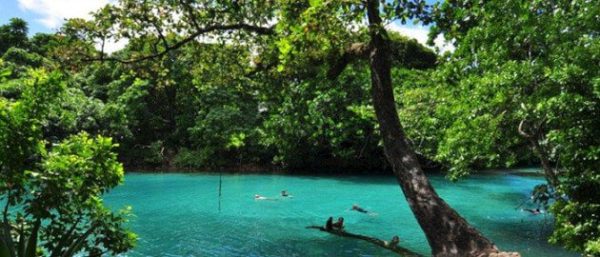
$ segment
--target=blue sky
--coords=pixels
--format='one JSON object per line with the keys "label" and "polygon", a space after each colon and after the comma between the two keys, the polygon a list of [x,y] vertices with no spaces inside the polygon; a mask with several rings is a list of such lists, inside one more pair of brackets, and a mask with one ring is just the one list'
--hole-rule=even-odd
{"label": "blue sky", "polygon": [[30,34],[34,34],[38,32],[54,32],[61,25],[65,18],[72,18],[77,17],[84,18],[89,17],[89,12],[96,10],[101,7],[110,2],[112,0],[0,0],[0,24],[6,24],[10,18],[17,17],[21,18],[27,21],[29,25]]}
{"label": "blue sky", "polygon": [[1,3],[0,8],[0,24],[4,24],[8,23],[9,19],[14,17],[18,17],[26,20],[29,24],[30,33],[34,34],[38,32],[51,32],[51,30],[45,26],[43,26],[41,22],[35,22],[36,19],[40,18],[40,16],[30,11],[27,11],[19,7],[17,0],[0,0]]}

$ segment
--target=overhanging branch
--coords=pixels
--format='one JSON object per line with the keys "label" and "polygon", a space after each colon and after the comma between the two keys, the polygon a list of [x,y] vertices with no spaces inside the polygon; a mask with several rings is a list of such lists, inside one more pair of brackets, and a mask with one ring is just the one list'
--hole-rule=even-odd
{"label": "overhanging branch", "polygon": [[126,64],[138,62],[155,58],[161,57],[173,50],[175,50],[194,40],[195,39],[200,36],[211,32],[220,31],[239,30],[243,30],[255,33],[261,35],[271,35],[275,33],[273,27],[263,27],[249,24],[239,23],[240,24],[219,25],[215,25],[196,30],[194,33],[183,39],[171,45],[165,44],[165,49],[157,53],[143,56],[131,59],[124,60],[119,58],[110,57],[106,58],[89,58],[81,60],[83,61],[99,61],[104,60],[109,61],[113,61]]}
{"label": "overhanging branch", "polygon": [[336,78],[343,72],[347,65],[356,60],[362,59],[366,59],[370,50],[370,46],[366,44],[362,43],[354,43],[344,51],[344,54],[338,59],[334,63],[327,73],[327,77],[332,80]]}
{"label": "overhanging branch", "polygon": [[525,138],[530,139],[534,138],[532,137],[534,136],[525,131],[524,126],[525,120],[521,120],[518,126],[518,130],[519,134]]}

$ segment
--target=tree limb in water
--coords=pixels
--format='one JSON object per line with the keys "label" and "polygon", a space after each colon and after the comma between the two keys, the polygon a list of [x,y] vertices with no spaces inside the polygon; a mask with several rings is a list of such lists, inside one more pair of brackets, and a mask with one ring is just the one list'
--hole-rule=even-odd
{"label": "tree limb in water", "polygon": [[402,256],[411,257],[422,257],[422,255],[416,253],[408,249],[398,246],[389,245],[386,241],[375,238],[357,234],[350,233],[342,230],[327,230],[321,226],[307,226],[306,229],[315,229],[335,235],[343,237],[347,237],[352,238],[363,240],[376,245],[384,248],[399,254]]}

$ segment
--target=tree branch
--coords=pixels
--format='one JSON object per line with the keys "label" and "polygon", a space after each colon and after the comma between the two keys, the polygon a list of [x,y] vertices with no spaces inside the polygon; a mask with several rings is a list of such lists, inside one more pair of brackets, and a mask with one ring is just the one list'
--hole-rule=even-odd
{"label": "tree branch", "polygon": [[[560,182],[559,178],[558,178],[556,169],[552,167],[548,152],[543,145],[540,144],[539,140],[541,140],[542,131],[541,129],[542,125],[545,121],[543,119],[537,127],[535,134],[529,133],[524,129],[525,120],[521,120],[519,124],[518,129],[519,134],[529,141],[531,145],[533,151],[540,161],[543,170],[548,184],[554,188],[556,188],[559,186]],[[529,131],[534,130],[530,128]]]}
{"label": "tree branch", "polygon": [[97,225],[93,224],[89,229],[82,234],[81,234],[79,238],[76,239],[62,255],[62,257],[69,257],[74,255],[80,249],[82,245],[85,241],[93,232],[97,227]]}
{"label": "tree branch", "polygon": [[83,216],[80,212],[79,215],[80,215],[77,219],[68,230],[59,240],[58,244],[50,251],[51,253],[51,257],[56,257],[60,256],[60,252],[67,244],[71,239],[77,227],[83,218]]}
{"label": "tree branch", "polygon": [[336,78],[343,72],[347,65],[356,60],[361,59],[368,59],[368,54],[370,50],[370,46],[366,44],[362,43],[354,43],[344,51],[344,54],[338,59],[335,62],[329,70],[328,69],[327,75],[328,79],[332,80]]}
{"label": "tree branch", "polygon": [[534,136],[528,133],[524,130],[524,126],[525,120],[521,120],[518,127],[518,131],[520,135],[528,139],[534,138],[532,137]]}
{"label": "tree branch", "polygon": [[[112,57],[104,58],[104,60],[117,62],[126,64],[138,62],[163,56],[169,52],[177,49],[181,47],[200,36],[204,34],[216,31],[243,30],[251,32],[262,35],[271,35],[275,33],[273,27],[263,27],[249,24],[241,23],[238,24],[220,25],[214,25],[203,28],[198,30],[194,33],[183,39],[171,45],[165,45],[165,49],[162,51],[157,53],[136,58],[132,59],[125,60],[117,58]],[[99,61],[99,58],[88,58],[81,61]]]}
{"label": "tree branch", "polygon": [[338,236],[343,237],[353,238],[366,241],[373,244],[383,248],[387,249],[403,256],[412,257],[421,257],[423,256],[410,250],[399,246],[393,245],[389,245],[386,241],[375,238],[357,234],[350,233],[342,230],[327,230],[321,226],[307,226],[306,229],[315,229]]}

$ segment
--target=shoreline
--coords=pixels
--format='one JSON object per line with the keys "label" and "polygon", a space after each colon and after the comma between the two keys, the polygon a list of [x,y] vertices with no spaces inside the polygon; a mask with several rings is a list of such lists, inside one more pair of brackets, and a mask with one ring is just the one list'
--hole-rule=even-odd
{"label": "shoreline", "polygon": [[[201,169],[172,167],[151,167],[129,166],[124,166],[125,173],[166,174],[215,174],[238,175],[286,175],[309,176],[313,175],[322,176],[339,176],[343,175],[354,176],[393,176],[391,169],[377,169],[379,170],[351,168],[347,169],[340,168],[336,169],[324,168],[288,169],[272,166],[260,166],[254,165],[252,166],[205,168]],[[515,175],[525,177],[543,177],[544,175],[540,167],[516,167],[514,168],[497,168],[473,171],[470,175]],[[426,175],[441,175],[445,176],[446,172],[439,169],[425,169]]]}
{"label": "shoreline", "polygon": [[[124,165],[125,172],[154,173],[215,173],[238,174],[264,174],[287,175],[392,175],[392,170],[388,167],[376,168],[369,168],[357,166],[355,167],[316,167],[294,168],[286,168],[275,165],[263,165],[250,164],[246,165],[242,165],[202,168],[180,167],[168,165],[160,166],[146,166]],[[433,171],[440,172],[437,170],[432,170],[426,170],[428,173]]]}

